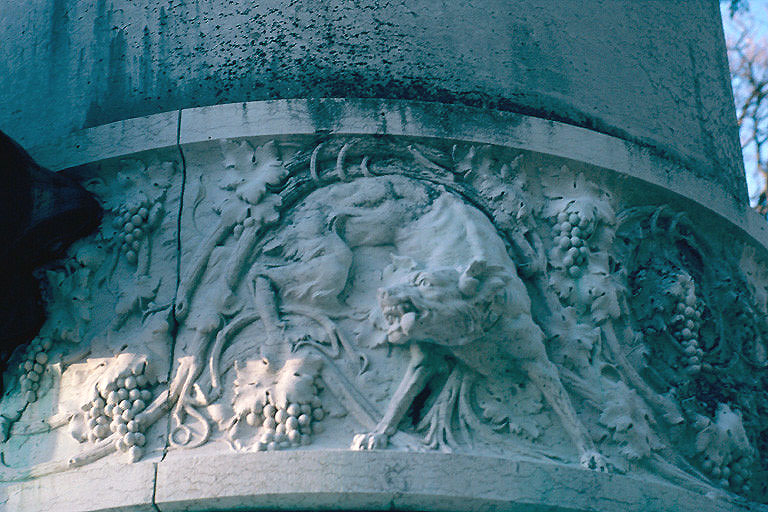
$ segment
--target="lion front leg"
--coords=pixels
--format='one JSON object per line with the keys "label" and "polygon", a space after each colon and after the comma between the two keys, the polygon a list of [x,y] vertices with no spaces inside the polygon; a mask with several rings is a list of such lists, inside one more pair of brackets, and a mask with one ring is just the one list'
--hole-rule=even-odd
{"label": "lion front leg", "polygon": [[421,345],[415,343],[410,346],[411,356],[407,370],[401,382],[391,400],[384,415],[372,432],[355,435],[351,446],[352,450],[365,450],[382,449],[386,447],[390,438],[397,430],[398,426],[416,397],[424,388],[436,369],[431,359],[424,351]]}
{"label": "lion front leg", "polygon": [[577,448],[582,466],[588,469],[600,471],[607,471],[607,463],[595,447],[586,429],[577,416],[570,399],[560,380],[556,366],[544,354],[541,359],[520,361],[521,367],[542,393],[550,406],[554,409]]}

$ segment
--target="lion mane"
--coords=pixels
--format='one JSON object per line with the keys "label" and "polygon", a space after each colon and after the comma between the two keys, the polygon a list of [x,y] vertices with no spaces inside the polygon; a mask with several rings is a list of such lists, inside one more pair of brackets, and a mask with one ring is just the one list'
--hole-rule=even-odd
{"label": "lion mane", "polygon": [[388,275],[397,276],[390,285],[379,290],[379,310],[388,327],[388,342],[400,343],[408,339],[418,339],[422,341],[437,340],[444,345],[463,345],[479,338],[496,324],[508,309],[508,284],[511,277],[505,268],[498,266],[490,266],[482,260],[474,260],[464,268],[444,267],[419,269],[411,258],[399,258],[387,270]]}

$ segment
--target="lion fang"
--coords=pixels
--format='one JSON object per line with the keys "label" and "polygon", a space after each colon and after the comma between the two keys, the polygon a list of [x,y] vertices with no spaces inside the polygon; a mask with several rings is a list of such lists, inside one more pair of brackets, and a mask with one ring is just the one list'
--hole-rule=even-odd
{"label": "lion fang", "polygon": [[413,312],[408,312],[403,315],[400,323],[401,329],[405,335],[408,335],[416,320],[416,314]]}

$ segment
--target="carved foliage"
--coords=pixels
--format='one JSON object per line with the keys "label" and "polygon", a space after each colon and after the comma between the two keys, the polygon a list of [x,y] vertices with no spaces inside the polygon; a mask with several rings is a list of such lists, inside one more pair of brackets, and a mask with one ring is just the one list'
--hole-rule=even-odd
{"label": "carved foliage", "polygon": [[[99,374],[82,382],[91,400],[64,414],[73,437],[91,447],[77,457],[81,464],[119,450],[132,460],[166,447],[189,448],[220,440],[237,450],[311,449],[317,447],[372,449],[429,449],[527,455],[579,463],[588,468],[666,475],[694,488],[712,484],[762,500],[766,490],[755,487],[756,475],[766,470],[766,322],[755,277],[745,278],[731,257],[715,250],[686,219],[667,208],[631,207],[616,214],[624,199],[585,173],[575,173],[556,162],[537,168],[532,157],[499,148],[330,138],[321,144],[222,141],[219,164],[188,169],[192,204],[182,218],[180,274],[168,273],[169,258],[155,252],[174,245],[177,236],[168,205],[178,202],[174,164],[126,162],[115,180],[131,192],[126,202],[105,182],[96,185],[112,213],[98,237],[73,249],[71,261],[50,273],[53,312],[42,336],[17,359],[19,386],[10,390],[4,404],[17,395],[32,403],[45,393],[39,382],[54,358],[57,365],[77,352],[56,345],[84,340],[95,350],[113,350]],[[170,414],[171,432],[163,445],[155,445],[147,433],[163,415]],[[111,286],[112,319],[91,308]],[[22,418],[23,407],[7,416],[6,427]],[[746,326],[734,332],[734,318]]]}

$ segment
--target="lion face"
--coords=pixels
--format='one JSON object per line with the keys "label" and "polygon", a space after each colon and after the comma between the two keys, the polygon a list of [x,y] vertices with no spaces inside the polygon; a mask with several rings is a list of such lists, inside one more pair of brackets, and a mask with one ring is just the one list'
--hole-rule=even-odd
{"label": "lion face", "polygon": [[480,265],[473,263],[462,272],[454,268],[445,267],[423,270],[410,270],[402,274],[396,283],[378,290],[378,301],[386,326],[388,342],[395,344],[404,344],[411,341],[426,342],[442,345],[462,345],[481,337],[490,320],[498,319],[498,307],[503,301],[504,279],[486,279],[488,272],[484,264]]}

